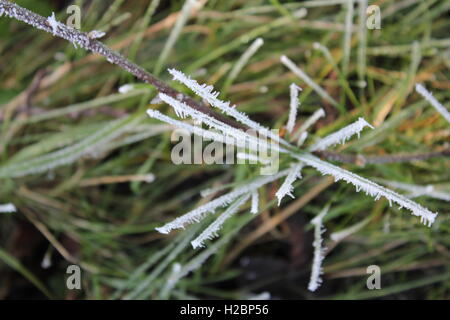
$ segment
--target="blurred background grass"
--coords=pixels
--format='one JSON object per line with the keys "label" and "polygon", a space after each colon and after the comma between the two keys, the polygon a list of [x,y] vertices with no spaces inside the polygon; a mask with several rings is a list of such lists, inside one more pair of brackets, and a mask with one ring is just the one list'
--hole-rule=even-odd
{"label": "blurred background grass", "polygon": [[[174,165],[171,161],[170,128],[144,116],[148,107],[172,113],[166,105],[148,104],[156,94],[153,88],[143,83],[127,94],[117,93],[121,85],[138,81],[117,67],[62,40],[2,16],[0,20],[0,170],[1,174],[0,203],[13,202],[19,212],[0,215],[0,298],[130,299],[185,298],[248,298],[268,291],[272,298],[292,299],[341,298],[445,299],[449,297],[449,203],[421,196],[416,200],[441,215],[431,229],[420,224],[417,218],[380,200],[376,202],[343,183],[336,183],[306,168],[303,180],[296,182],[295,199],[277,207],[273,198],[279,182],[261,192],[262,211],[256,218],[245,210],[225,224],[220,237],[204,250],[193,250],[189,243],[209,220],[171,235],[160,235],[154,228],[206,201],[198,195],[204,188],[243,181],[257,172],[253,165]],[[450,101],[450,20],[448,0],[368,1],[381,7],[382,30],[366,30],[367,46],[358,39],[358,7],[354,13],[348,70],[343,70],[346,4],[329,5],[332,1],[308,1],[216,0],[202,1],[203,7],[194,10],[166,59],[159,58],[183,7],[183,1],[161,1],[157,7],[150,1],[20,1],[15,2],[46,17],[54,10],[59,21],[67,21],[66,7],[75,3],[82,8],[81,31],[105,30],[105,43],[182,91],[183,87],[171,82],[165,68],[174,67],[223,90],[223,95],[266,126],[281,128],[286,122],[289,104],[288,84],[294,82],[303,87],[300,123],[321,106],[328,113],[311,132],[319,138],[361,116],[378,127],[339,150],[370,155],[435,151],[448,146],[449,128],[445,120],[413,91],[413,83],[424,82],[441,102]],[[357,166],[345,165],[349,169],[367,178],[381,178],[450,190],[450,163],[446,157],[408,163]],[[306,290],[312,257],[311,218],[328,203],[332,206],[324,222],[328,235],[366,220],[365,227],[338,243],[328,242],[323,286],[314,295]],[[325,102],[278,61],[282,54],[287,55],[339,102],[341,111]],[[232,83],[227,78],[232,67],[256,37],[263,37],[264,43]],[[82,290],[72,292],[65,287],[66,269],[71,263],[82,266]],[[366,266],[378,264],[382,271],[382,291],[366,289]],[[80,142],[82,156],[71,149],[63,156],[68,165],[54,167],[54,160],[39,157]],[[169,288],[174,262],[194,271]],[[40,172],[11,179],[8,164],[23,163],[23,169]],[[315,41],[327,46],[338,67],[312,46]],[[295,19],[292,13],[305,6],[309,11],[305,19]],[[140,181],[148,172],[156,175],[153,184]]]}

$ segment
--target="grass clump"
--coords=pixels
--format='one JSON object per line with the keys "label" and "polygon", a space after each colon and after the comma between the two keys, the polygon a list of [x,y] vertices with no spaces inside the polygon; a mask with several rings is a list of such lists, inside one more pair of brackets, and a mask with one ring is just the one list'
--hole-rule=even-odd
{"label": "grass clump", "polygon": [[[109,55],[111,65],[102,57],[80,49],[90,39],[77,38],[77,46],[2,16],[0,20],[1,87],[0,92],[0,204],[13,204],[17,211],[0,215],[0,284],[0,298],[39,297],[110,299],[248,298],[266,291],[274,298],[403,298],[444,299],[448,294],[450,244],[447,197],[450,189],[448,138],[450,130],[444,118],[414,91],[414,84],[421,82],[447,110],[449,74],[448,1],[432,2],[425,8],[421,2],[380,1],[382,29],[368,30],[365,26],[363,1],[307,1],[303,2],[257,1],[142,1],[136,2],[116,1],[76,1],[83,11],[82,32],[107,32],[101,41],[134,63],[120,66],[118,55]],[[376,179],[387,186],[418,186],[419,195],[401,187],[394,189],[440,215],[430,229],[383,200],[375,201],[306,167],[302,169],[303,179],[293,180],[285,189],[296,198],[284,197],[279,208],[276,193],[283,181],[272,181],[258,191],[259,208],[239,198],[233,205],[243,207],[242,213],[225,215],[219,238],[207,244],[205,249],[192,250],[191,243],[203,244],[204,232],[215,220],[210,216],[184,230],[163,235],[154,230],[165,223],[222,195],[222,186],[240,187],[254,177],[260,165],[174,165],[171,161],[171,128],[145,116],[148,109],[173,116],[173,111],[158,100],[158,90],[173,98],[177,89],[183,102],[198,111],[202,105],[187,89],[172,81],[167,68],[174,68],[218,89],[223,100],[229,100],[263,127],[283,129],[289,114],[289,87],[293,82],[302,88],[297,126],[279,138],[311,145],[362,117],[376,128],[332,151],[320,150],[315,154],[359,175]],[[323,285],[313,294],[307,291],[312,257],[312,218],[329,204],[329,210],[321,222],[334,237],[324,234]],[[52,19],[49,31],[57,33],[66,16],[65,3],[50,1],[16,1],[21,5]],[[68,291],[64,283],[65,270],[69,264],[78,264],[83,270],[82,291]],[[366,267],[375,264],[381,266],[383,290],[366,290]],[[332,169],[316,157],[301,154],[300,158],[327,174]],[[159,85],[145,71],[151,70],[175,91]],[[217,190],[201,199],[201,190]],[[414,28],[401,28],[414,21]],[[249,54],[253,42],[259,46]],[[131,83],[129,90],[118,90]]]}

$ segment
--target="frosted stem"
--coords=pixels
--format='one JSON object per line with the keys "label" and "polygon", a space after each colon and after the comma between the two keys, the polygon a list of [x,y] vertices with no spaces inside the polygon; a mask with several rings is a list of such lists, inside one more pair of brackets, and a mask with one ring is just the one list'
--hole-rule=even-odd
{"label": "frosted stem", "polygon": [[303,166],[304,165],[300,163],[295,165],[290,169],[290,170],[288,175],[282,185],[276,193],[276,197],[278,198],[278,205],[280,205],[282,199],[285,195],[289,195],[291,198],[295,198],[294,197],[292,193],[294,189],[293,184],[296,180],[301,178],[301,170]]}
{"label": "frosted stem", "polygon": [[[265,141],[258,138],[239,129],[237,129],[208,115],[196,110],[192,108],[186,104],[175,99],[167,95],[161,93],[159,96],[161,100],[172,106],[178,116],[182,118],[189,116],[195,120],[205,124],[212,128],[216,129],[220,131],[226,136],[234,137],[239,143],[246,142],[249,147],[256,151],[255,147],[260,146],[260,148],[267,148],[269,144]],[[277,150],[279,152],[286,152],[279,148],[276,144],[272,143],[270,147]]]}
{"label": "frosted stem", "polygon": [[174,229],[182,229],[187,224],[200,221],[204,216],[205,214],[214,212],[217,208],[222,207],[227,205],[240,196],[247,193],[251,193],[255,191],[259,188],[288,174],[290,170],[283,170],[274,175],[261,177],[220,197],[211,201],[208,203],[181,216],[159,228],[155,228],[158,232],[167,234]]}
{"label": "frosted stem", "polygon": [[235,139],[227,139],[223,134],[208,130],[203,129],[199,127],[177,120],[171,118],[163,114],[156,110],[148,109],[147,114],[151,117],[161,121],[165,122],[181,129],[183,129],[189,132],[220,143],[227,143]]}
{"label": "frosted stem", "polygon": [[221,229],[226,220],[227,220],[236,213],[239,209],[249,198],[251,194],[246,194],[239,199],[232,203],[225,211],[194,240],[191,243],[194,249],[200,247],[204,247],[204,243],[206,240],[210,240],[218,236],[217,232]]}
{"label": "frosted stem", "polygon": [[321,285],[322,281],[321,276],[323,273],[322,266],[322,262],[324,258],[324,252],[325,250],[322,246],[323,239],[322,238],[322,233],[325,231],[322,227],[322,222],[323,218],[327,213],[329,209],[329,206],[327,206],[310,222],[315,226],[314,233],[314,240],[313,244],[314,250],[314,255],[311,272],[310,280],[308,286],[308,290],[314,292]]}
{"label": "frosted stem", "polygon": [[228,88],[234,81],[237,77],[238,75],[251,58],[258,50],[263,44],[264,42],[262,38],[257,38],[247,49],[242,55],[233,67],[230,73],[225,82],[225,89],[222,91],[226,92]]}
{"label": "frosted stem", "polygon": [[365,226],[371,221],[371,217],[369,217],[349,227],[337,232],[333,232],[330,236],[331,240],[338,242],[355,233],[362,229]]}
{"label": "frosted stem", "polygon": [[420,84],[416,84],[415,88],[417,92],[423,96],[450,124],[450,112],[433,96],[431,92],[428,91],[425,87]]}
{"label": "frosted stem", "polygon": [[0,213],[11,213],[16,212],[17,209],[16,208],[12,203],[8,203],[10,204],[6,204],[0,205]]}
{"label": "frosted stem", "polygon": [[436,190],[433,185],[428,185],[424,186],[412,184],[408,184],[394,181],[381,180],[380,182],[389,186],[395,188],[403,190],[410,192],[408,196],[410,198],[422,196],[426,196],[437,199],[450,202],[450,193]]}
{"label": "frosted stem", "polygon": [[191,13],[192,8],[197,4],[197,0],[186,0],[178,17],[173,29],[172,30],[157,61],[155,65],[154,72],[157,76],[159,74],[168,57],[170,52],[173,48],[183,28],[188,20]]}
{"label": "frosted stem", "polygon": [[339,106],[338,102],[331,97],[328,93],[315,82],[303,71],[288,58],[287,56],[283,55],[280,60],[282,63],[296,75],[301,79],[315,91],[325,100],[334,106],[337,107]]}
{"label": "frosted stem", "polygon": [[173,77],[173,79],[182,83],[192,90],[196,94],[204,99],[211,105],[219,109],[224,113],[236,119],[236,120],[252,129],[256,130],[260,134],[269,137],[273,140],[286,146],[291,147],[289,143],[258,123],[250,119],[247,115],[236,110],[235,105],[231,106],[229,101],[226,102],[219,99],[218,100],[219,92],[215,92],[213,86],[201,85],[195,80],[190,78],[180,71],[171,68],[169,71]]}
{"label": "frosted stem", "polygon": [[293,140],[294,140],[298,139],[297,143],[297,147],[301,145],[301,141],[300,139],[303,133],[305,132],[321,118],[325,116],[325,111],[321,108],[320,108],[313,113],[301,126],[295,134],[294,133]]}
{"label": "frosted stem", "polygon": [[353,23],[354,7],[353,0],[348,0],[346,6],[347,8],[345,20],[345,33],[344,35],[343,48],[342,71],[344,75],[347,75],[350,58],[351,50],[351,45],[352,31]]}
{"label": "frosted stem", "polygon": [[376,200],[380,199],[382,196],[389,200],[389,203],[394,202],[398,204],[401,208],[404,207],[410,210],[413,215],[420,217],[421,222],[431,226],[435,220],[437,214],[432,212],[411,200],[391,190],[385,188],[369,180],[343,169],[321,160],[313,155],[307,154],[295,155],[295,157],[306,164],[315,168],[324,175],[329,174],[335,177],[335,181],[343,180],[354,185],[357,191],[363,190],[367,194],[374,198]]}
{"label": "frosted stem", "polygon": [[298,98],[299,94],[299,93],[302,89],[293,83],[290,86],[290,110],[288,120],[286,127],[287,131],[291,134],[293,130],[296,122],[297,115],[297,111],[299,104]]}
{"label": "frosted stem", "polygon": [[300,147],[303,145],[306,140],[308,136],[308,132],[302,132],[300,135],[299,140],[298,138],[297,146]]}

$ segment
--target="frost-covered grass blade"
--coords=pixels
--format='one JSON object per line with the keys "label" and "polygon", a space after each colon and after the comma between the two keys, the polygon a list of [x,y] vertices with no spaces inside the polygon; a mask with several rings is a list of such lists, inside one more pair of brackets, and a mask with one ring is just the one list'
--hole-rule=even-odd
{"label": "frost-covered grass blade", "polygon": [[371,181],[346,170],[338,167],[309,154],[304,154],[302,155],[296,155],[297,159],[303,162],[307,165],[312,166],[324,175],[328,174],[333,176],[336,181],[343,180],[355,186],[358,191],[362,190],[376,200],[380,199],[381,197],[385,197],[390,203],[394,202],[398,204],[400,208],[404,207],[411,211],[413,215],[420,217],[421,222],[430,226],[432,225],[438,213],[434,213],[409,199],[377,184]]}

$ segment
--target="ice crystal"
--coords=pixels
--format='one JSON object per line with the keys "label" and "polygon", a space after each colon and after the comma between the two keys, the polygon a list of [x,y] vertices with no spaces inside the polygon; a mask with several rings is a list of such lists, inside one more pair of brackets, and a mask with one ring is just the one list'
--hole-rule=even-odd
{"label": "ice crystal", "polygon": [[290,110],[288,120],[286,127],[287,131],[291,133],[293,131],[296,121],[297,114],[297,110],[299,105],[298,98],[299,93],[302,89],[293,83],[290,86]]}
{"label": "ice crystal", "polygon": [[253,193],[252,191],[251,202],[251,213],[254,214],[258,213],[259,209],[259,195],[258,191],[254,191]]}
{"label": "ice crystal", "polygon": [[250,195],[246,194],[231,204],[223,213],[194,240],[191,243],[194,249],[199,247],[203,247],[206,240],[210,240],[218,236],[217,233],[222,227],[225,221],[235,214],[244,203],[249,199]]}
{"label": "ice crystal", "polygon": [[230,102],[226,102],[219,99],[218,100],[219,92],[215,92],[213,86],[201,85],[195,80],[190,78],[180,71],[173,69],[169,69],[169,73],[173,76],[173,79],[182,83],[192,90],[192,91],[205,100],[211,105],[219,109],[224,113],[234,118],[238,121],[256,131],[260,134],[268,137],[286,146],[291,146],[288,142],[273,133],[267,128],[252,120],[245,114],[236,110],[235,106],[230,106]]}
{"label": "ice crystal", "polygon": [[314,240],[313,244],[314,250],[314,254],[311,272],[310,280],[308,286],[308,290],[315,292],[322,282],[321,276],[323,273],[322,266],[322,262],[324,258],[324,254],[325,248],[322,247],[322,241],[323,243],[322,235],[325,231],[322,226],[323,217],[327,214],[329,208],[327,205],[311,222],[314,226]]}
{"label": "ice crystal", "polygon": [[280,205],[282,199],[285,195],[289,195],[290,197],[294,198],[293,194],[292,193],[294,189],[293,185],[292,185],[296,180],[301,178],[301,170],[303,166],[303,164],[299,163],[300,164],[293,165],[289,172],[289,173],[284,182],[277,192],[276,191],[276,196],[278,199],[278,205]]}
{"label": "ice crystal", "polygon": [[349,138],[355,134],[357,134],[359,138],[361,132],[365,127],[369,127],[373,129],[373,127],[366,121],[362,118],[359,118],[357,121],[341,129],[336,132],[329,135],[322,139],[311,147],[311,151],[321,150],[325,150],[325,149],[340,143],[341,144],[345,143]]}
{"label": "ice crystal", "polygon": [[159,228],[155,229],[161,233],[168,233],[174,229],[182,229],[187,224],[197,222],[203,218],[205,214],[212,213],[219,207],[224,207],[240,196],[248,193],[252,193],[259,188],[288,174],[290,170],[283,170],[273,175],[260,177],[247,184],[237,188],[230,192],[218,198],[211,201],[206,204],[191,211]]}

